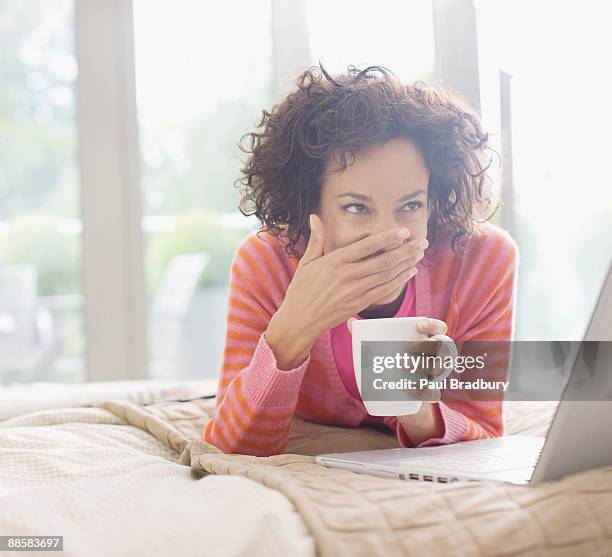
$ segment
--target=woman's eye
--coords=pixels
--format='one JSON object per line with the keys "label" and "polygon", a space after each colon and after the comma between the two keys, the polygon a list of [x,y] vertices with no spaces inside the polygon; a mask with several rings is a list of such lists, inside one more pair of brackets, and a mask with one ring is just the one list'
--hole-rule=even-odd
{"label": "woman's eye", "polygon": [[[363,204],[351,203],[353,204],[344,205],[343,208],[345,211],[354,214],[359,214],[367,212],[368,208]],[[413,201],[405,204],[401,209],[405,209],[405,212],[415,212],[423,206],[423,203],[419,201]]]}
{"label": "woman's eye", "polygon": [[[363,212],[368,209],[363,205],[361,204],[348,204],[350,205],[346,205],[343,207],[347,212],[357,214]],[[359,209],[360,210],[354,211],[348,209],[353,208],[355,207]]]}
{"label": "woman's eye", "polygon": [[404,205],[404,207],[408,207],[408,211],[412,212],[417,210],[423,206],[422,202],[418,201],[414,201],[412,202],[408,202],[408,203]]}

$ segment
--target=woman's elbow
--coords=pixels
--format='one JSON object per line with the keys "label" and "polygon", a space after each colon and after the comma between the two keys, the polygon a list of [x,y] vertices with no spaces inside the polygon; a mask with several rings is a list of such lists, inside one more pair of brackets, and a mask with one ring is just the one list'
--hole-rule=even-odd
{"label": "woman's elbow", "polygon": [[217,430],[211,423],[205,428],[203,437],[204,441],[214,446],[225,454],[238,454],[251,456],[264,457],[272,456],[281,454],[285,451],[287,440],[281,441],[271,440],[271,443],[257,443],[245,438],[246,439],[231,440],[222,434],[216,431]]}

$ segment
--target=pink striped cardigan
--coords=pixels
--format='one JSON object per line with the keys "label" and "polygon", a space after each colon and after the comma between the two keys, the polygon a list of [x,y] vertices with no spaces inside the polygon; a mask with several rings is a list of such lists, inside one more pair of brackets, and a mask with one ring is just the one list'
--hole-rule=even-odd
{"label": "pink striped cardigan", "polygon": [[[357,400],[346,390],[336,367],[329,329],[319,336],[308,357],[298,368],[284,371],[277,368],[275,356],[264,335],[269,321],[280,305],[299,261],[287,255],[280,240],[264,230],[246,236],[236,253],[231,268],[226,338],[215,415],[204,429],[203,438],[227,453],[239,453],[263,456],[282,453],[285,447],[292,418],[296,413],[305,419],[321,423],[352,427],[358,427],[368,415],[361,400]],[[441,319],[447,323],[449,335],[459,343],[471,340],[510,340],[513,334],[518,252],[514,241],[507,232],[489,223],[477,225],[476,232],[468,241],[464,252],[460,257],[451,250],[449,237],[443,234],[428,249],[415,277],[416,315]],[[503,431],[502,403],[498,401],[454,401],[438,402],[444,425],[443,436],[421,442],[419,447],[501,435]],[[414,446],[395,417],[384,418],[384,424],[396,433],[400,446]]]}

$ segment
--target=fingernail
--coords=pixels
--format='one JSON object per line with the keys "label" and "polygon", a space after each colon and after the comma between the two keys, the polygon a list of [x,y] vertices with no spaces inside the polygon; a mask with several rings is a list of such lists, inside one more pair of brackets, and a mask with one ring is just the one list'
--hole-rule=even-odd
{"label": "fingernail", "polygon": [[402,239],[406,239],[410,237],[410,233],[409,229],[405,228],[402,228],[397,231],[397,236]]}
{"label": "fingernail", "polygon": [[423,240],[421,240],[418,245],[423,250],[424,250],[429,246],[429,242],[425,239]]}

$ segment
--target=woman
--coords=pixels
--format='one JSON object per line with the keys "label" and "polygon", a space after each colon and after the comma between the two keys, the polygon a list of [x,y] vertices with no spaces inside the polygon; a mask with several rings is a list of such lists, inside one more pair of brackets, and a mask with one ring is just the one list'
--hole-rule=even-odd
{"label": "woman", "polygon": [[404,85],[387,69],[374,65],[361,71],[351,66],[345,74],[333,77],[315,65],[297,79],[297,88],[269,112],[264,110],[257,132],[247,134],[249,158],[243,169],[241,212],[256,215],[264,226],[247,237],[239,247],[232,263],[226,340],[215,415],[204,430],[203,438],[225,452],[266,456],[284,451],[293,414],[321,423],[351,426],[379,422],[392,429],[402,447],[422,447],[503,434],[501,401],[436,401],[434,396],[414,415],[381,418],[368,415],[359,396],[352,367],[350,328],[351,319],[414,316],[428,316],[418,326],[424,337],[445,332],[457,341],[511,340],[517,260],[517,246],[508,234],[487,221],[495,209],[486,172],[487,136],[474,112],[452,92],[422,84]]}

